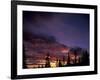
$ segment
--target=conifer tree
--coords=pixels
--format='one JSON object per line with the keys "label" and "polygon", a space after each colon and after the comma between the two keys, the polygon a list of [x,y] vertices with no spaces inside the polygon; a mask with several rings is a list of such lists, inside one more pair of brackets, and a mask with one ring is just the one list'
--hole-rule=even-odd
{"label": "conifer tree", "polygon": [[46,67],[50,67],[50,57],[49,52],[46,56],[45,60],[46,60],[45,68]]}

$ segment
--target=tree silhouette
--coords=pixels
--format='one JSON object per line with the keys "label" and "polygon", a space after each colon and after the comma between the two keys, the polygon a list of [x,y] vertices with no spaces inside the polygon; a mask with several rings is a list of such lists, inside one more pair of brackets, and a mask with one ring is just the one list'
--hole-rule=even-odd
{"label": "tree silhouette", "polygon": [[63,64],[64,66],[66,59],[65,61],[65,56],[63,56]]}
{"label": "tree silhouette", "polygon": [[59,67],[62,67],[62,64],[60,59],[59,61],[59,65],[58,63]]}
{"label": "tree silhouette", "polygon": [[24,43],[23,46],[23,68],[27,68],[26,63],[26,59],[25,50]]}
{"label": "tree silhouette", "polygon": [[89,65],[89,53],[85,50],[84,50],[82,55],[81,62],[83,65]]}
{"label": "tree silhouette", "polygon": [[89,65],[89,55],[88,51],[79,47],[76,47],[72,48],[72,50],[75,56],[75,65],[77,60],[76,57],[79,55],[81,55],[81,58],[79,58],[79,63],[77,64],[84,65]]}
{"label": "tree silhouette", "polygon": [[69,51],[67,54],[67,64],[69,65],[70,64],[70,60]]}
{"label": "tree silhouette", "polygon": [[56,66],[59,67],[59,59],[57,59],[56,62]]}
{"label": "tree silhouette", "polygon": [[46,56],[45,60],[46,60],[45,68],[46,67],[50,67],[50,57],[49,52]]}
{"label": "tree silhouette", "polygon": [[[72,49],[72,50],[75,56],[75,63],[77,62],[77,58],[76,58],[78,55],[82,55],[83,53],[83,49],[79,47],[75,47],[73,48]],[[79,63],[81,59],[79,57]]]}

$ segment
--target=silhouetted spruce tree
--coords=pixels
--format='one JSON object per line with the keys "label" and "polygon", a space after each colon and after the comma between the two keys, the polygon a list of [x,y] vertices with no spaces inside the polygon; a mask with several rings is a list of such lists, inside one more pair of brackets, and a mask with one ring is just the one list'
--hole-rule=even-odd
{"label": "silhouetted spruce tree", "polygon": [[64,66],[65,62],[65,56],[63,56],[63,65],[61,66]]}
{"label": "silhouetted spruce tree", "polygon": [[80,52],[82,52],[82,48],[78,47],[74,47],[73,49],[72,47],[72,50],[75,56],[75,65],[77,61],[77,58],[76,58],[79,54],[83,54]]}
{"label": "silhouetted spruce tree", "polygon": [[76,64],[77,59],[76,61],[77,53],[77,48],[72,48],[71,50],[74,54],[75,57],[74,64]]}
{"label": "silhouetted spruce tree", "polygon": [[62,64],[60,59],[59,61],[59,65],[58,63],[59,67],[62,67]]}
{"label": "silhouetted spruce tree", "polygon": [[77,62],[76,56],[77,58],[77,50],[75,48],[74,52],[75,58],[75,64],[77,63],[76,60]]}
{"label": "silhouetted spruce tree", "polygon": [[58,63],[59,65],[59,60],[57,58],[56,60],[56,67],[59,67]]}
{"label": "silhouetted spruce tree", "polygon": [[25,48],[23,43],[23,68],[27,68],[26,59]]}
{"label": "silhouetted spruce tree", "polygon": [[46,61],[45,67],[51,67],[50,64],[50,56],[51,55],[47,54],[45,59]]}
{"label": "silhouetted spruce tree", "polygon": [[84,65],[89,65],[89,55],[88,51],[84,50],[82,55],[81,64]]}
{"label": "silhouetted spruce tree", "polygon": [[79,65],[81,62],[81,58],[79,56]]}
{"label": "silhouetted spruce tree", "polygon": [[70,54],[69,56],[70,53],[68,51],[67,56],[67,63],[69,66],[70,62]]}

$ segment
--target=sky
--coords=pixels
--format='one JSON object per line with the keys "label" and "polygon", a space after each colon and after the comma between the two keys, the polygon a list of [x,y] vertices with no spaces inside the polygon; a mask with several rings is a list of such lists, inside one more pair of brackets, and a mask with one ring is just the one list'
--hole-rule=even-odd
{"label": "sky", "polygon": [[23,11],[23,31],[28,33],[35,34],[33,33],[41,35],[51,36],[55,37],[56,41],[67,46],[72,47],[77,47],[75,46],[79,47],[84,48],[88,50],[89,50],[89,14],[71,13],[67,13],[51,12],[43,12],[27,11]]}

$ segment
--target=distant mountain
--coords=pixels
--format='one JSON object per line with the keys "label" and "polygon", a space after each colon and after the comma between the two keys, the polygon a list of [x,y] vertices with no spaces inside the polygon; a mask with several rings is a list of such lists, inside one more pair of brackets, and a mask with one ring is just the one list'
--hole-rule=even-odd
{"label": "distant mountain", "polygon": [[[84,52],[85,54],[86,52],[86,51],[79,47],[77,47],[71,48],[67,46],[56,41],[56,39],[52,36],[50,36],[42,34],[41,35],[39,34],[33,34],[27,33],[23,33],[23,42],[25,50],[24,52],[26,53],[24,53],[26,56],[26,61],[28,65],[28,63],[31,64],[36,64],[40,62],[42,59],[42,61],[45,60],[46,55],[49,54],[51,58],[51,61],[54,61],[58,59],[61,60],[63,60],[64,56],[66,61],[67,60],[68,52],[69,54],[72,58],[75,57],[76,54],[76,58],[78,56],[82,56]],[[87,53],[89,54],[88,51]]]}
{"label": "distant mountain", "polygon": [[60,43],[56,41],[56,39],[52,36],[44,35],[36,34],[24,33],[23,36],[23,40],[24,38],[23,42],[25,50],[24,52],[26,53],[24,53],[26,56],[26,60],[29,62],[34,63],[38,61],[36,60],[44,60],[46,55],[49,54],[50,54],[51,58],[51,60],[53,60],[58,59],[56,58],[62,59],[63,56],[66,56],[65,52],[64,51],[64,50],[68,50],[69,48],[63,44]]}

